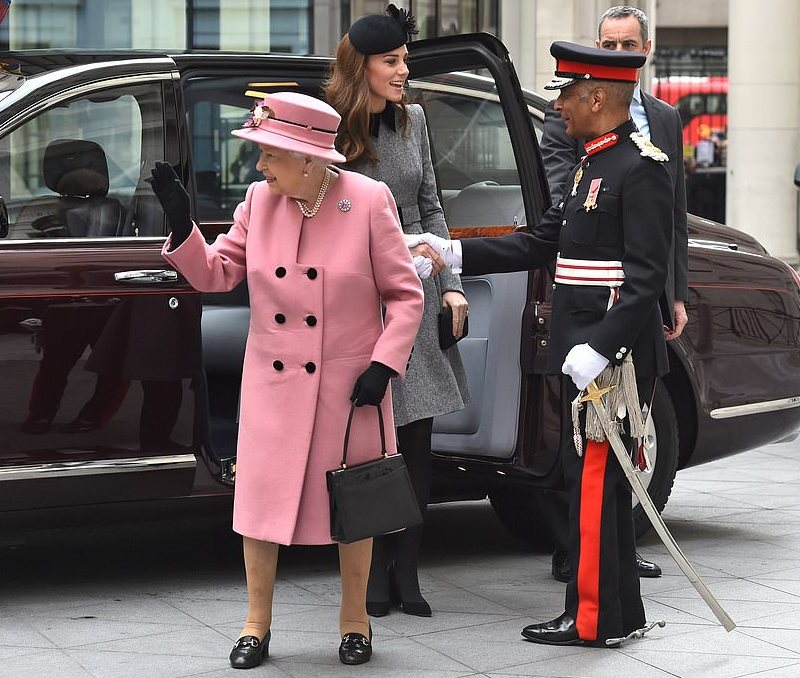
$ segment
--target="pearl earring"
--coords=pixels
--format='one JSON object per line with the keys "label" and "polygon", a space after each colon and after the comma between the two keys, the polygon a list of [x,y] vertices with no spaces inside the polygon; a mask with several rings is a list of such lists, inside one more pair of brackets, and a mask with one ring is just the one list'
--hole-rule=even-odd
{"label": "pearl earring", "polygon": [[302,172],[304,178],[308,178],[309,174],[308,171],[304,170],[303,173]]}

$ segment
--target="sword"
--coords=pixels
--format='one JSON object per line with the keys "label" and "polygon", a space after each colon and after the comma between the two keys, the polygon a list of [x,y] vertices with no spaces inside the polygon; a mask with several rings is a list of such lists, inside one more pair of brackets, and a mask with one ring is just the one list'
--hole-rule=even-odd
{"label": "sword", "polygon": [[586,388],[586,394],[579,394],[575,402],[591,402],[597,414],[605,434],[624,473],[653,527],[674,560],[728,633],[737,626],[708,588],[692,565],[687,559],[662,519],[634,468],[627,450],[601,399],[609,389],[601,389],[593,382]]}

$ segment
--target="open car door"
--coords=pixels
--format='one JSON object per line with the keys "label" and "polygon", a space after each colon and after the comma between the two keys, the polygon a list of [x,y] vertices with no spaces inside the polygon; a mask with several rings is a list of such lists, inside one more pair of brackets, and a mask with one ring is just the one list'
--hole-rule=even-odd
{"label": "open car door", "polygon": [[[550,199],[530,116],[506,48],[490,34],[452,36],[410,43],[410,98],[425,108],[431,142],[431,150],[446,219],[452,238],[500,236],[536,223]],[[539,376],[536,387],[532,376],[542,361],[536,358],[537,350],[546,349],[546,319],[542,317],[546,275],[538,272],[464,277],[463,284],[470,306],[469,335],[458,344],[466,370],[472,398],[464,410],[435,419],[433,448],[438,455],[451,458],[510,460],[523,456],[523,439],[536,443],[539,418],[525,413],[537,408],[534,402],[544,380]]]}

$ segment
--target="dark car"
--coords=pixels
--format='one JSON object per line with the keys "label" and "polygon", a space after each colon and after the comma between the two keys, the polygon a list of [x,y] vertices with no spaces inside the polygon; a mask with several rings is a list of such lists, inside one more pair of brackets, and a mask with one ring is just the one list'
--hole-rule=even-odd
{"label": "dark car", "polygon": [[[195,220],[210,240],[230,227],[233,210],[255,175],[255,150],[229,133],[241,124],[257,92],[290,89],[318,95],[328,58],[225,53],[33,52],[0,54],[0,234],[0,351],[3,379],[0,436],[0,512],[141,501],[230,494],[231,487],[222,480],[222,460],[235,455],[239,386],[250,302],[244,285],[227,294],[199,295],[160,258],[167,224],[146,180],[154,161],[164,159],[177,167],[192,196]],[[769,256],[754,238],[710,222],[691,218],[689,324],[682,338],[670,344],[671,374],[658,386],[647,444],[656,467],[647,480],[659,507],[667,501],[677,468],[709,461],[791,435],[800,425],[800,282],[789,266]],[[460,343],[473,398],[465,410],[435,420],[435,496],[439,501],[490,497],[504,524],[528,540],[545,539],[537,514],[549,488],[558,487],[559,396],[557,379],[543,375],[550,318],[551,271],[465,277],[471,309],[469,337]],[[536,223],[550,201],[537,144],[545,100],[521,90],[504,46],[491,36],[473,34],[412,44],[410,95],[425,107],[444,209],[454,237],[501,234]]]}

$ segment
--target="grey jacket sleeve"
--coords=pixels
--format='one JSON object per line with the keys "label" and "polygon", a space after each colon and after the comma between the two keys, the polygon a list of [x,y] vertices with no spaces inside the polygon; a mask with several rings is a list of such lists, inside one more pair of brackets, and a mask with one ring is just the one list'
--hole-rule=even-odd
{"label": "grey jacket sleeve", "polygon": [[554,108],[552,100],[546,108],[541,146],[540,147],[551,196],[552,203],[556,204],[561,200],[564,190],[564,185],[570,172],[575,166],[578,160],[577,141],[566,134],[566,126],[562,117]]}
{"label": "grey jacket sleeve", "polygon": [[[418,194],[418,205],[420,212],[420,219],[423,232],[429,232],[444,238],[450,238],[443,212],[439,199],[435,175],[432,163],[429,137],[424,112],[421,107],[411,105],[409,109],[413,131],[419,143],[423,175]],[[463,292],[463,287],[459,276],[448,269],[444,269],[438,276],[441,292],[454,291]]]}

